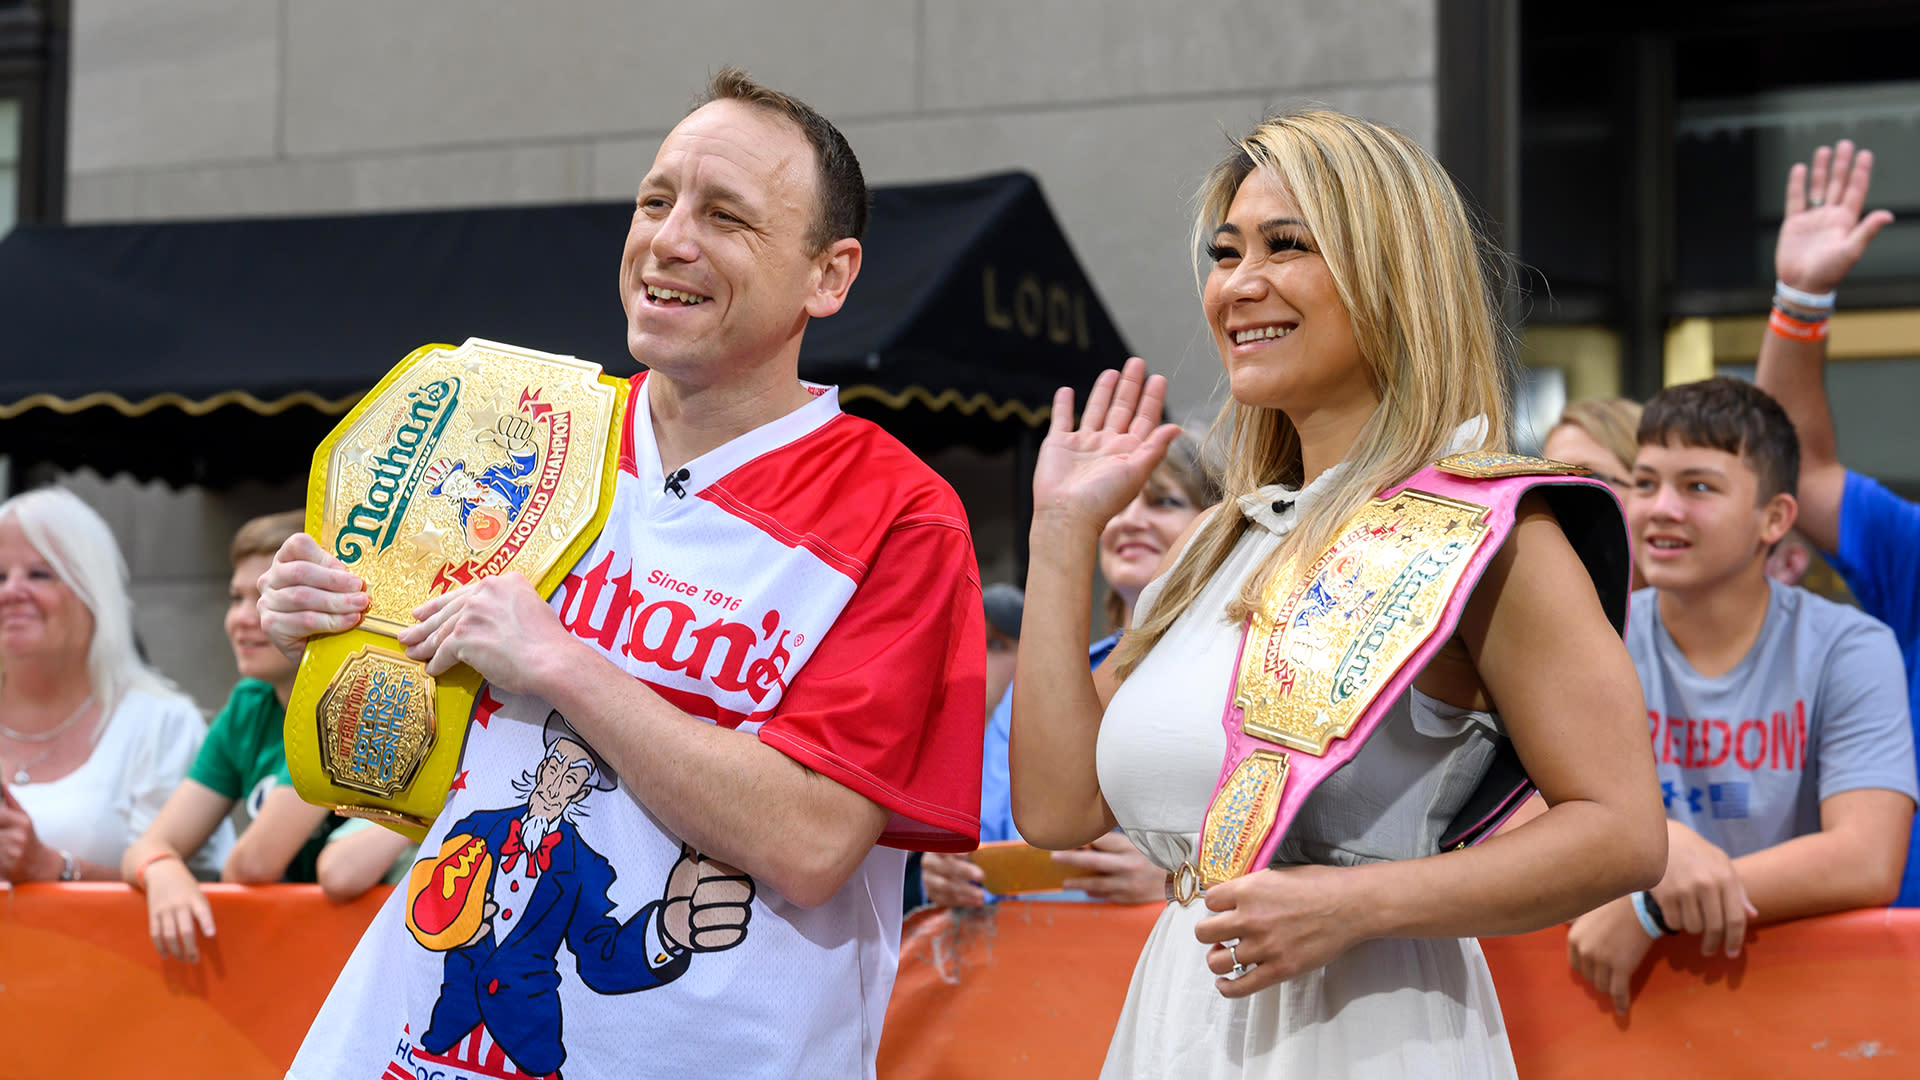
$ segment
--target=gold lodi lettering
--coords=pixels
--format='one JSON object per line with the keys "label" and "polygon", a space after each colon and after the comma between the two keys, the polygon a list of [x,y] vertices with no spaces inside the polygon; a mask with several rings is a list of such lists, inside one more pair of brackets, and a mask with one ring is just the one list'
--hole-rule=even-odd
{"label": "gold lodi lettering", "polygon": [[1011,328],[1011,318],[998,306],[997,299],[996,270],[994,266],[988,265],[983,268],[983,293],[986,324],[995,329],[1006,330]]}
{"label": "gold lodi lettering", "polygon": [[1064,345],[1072,340],[1073,300],[1067,290],[1059,284],[1052,284],[1047,291],[1047,337],[1053,344]]}
{"label": "gold lodi lettering", "polygon": [[1021,333],[1028,337],[1039,337],[1044,327],[1043,319],[1045,302],[1041,284],[1037,278],[1029,274],[1022,277],[1015,291],[1014,300],[1014,314]]}

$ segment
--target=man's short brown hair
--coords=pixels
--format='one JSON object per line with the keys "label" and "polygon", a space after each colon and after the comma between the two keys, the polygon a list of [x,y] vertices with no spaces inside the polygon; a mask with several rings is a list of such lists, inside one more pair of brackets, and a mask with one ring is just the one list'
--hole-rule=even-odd
{"label": "man's short brown hair", "polygon": [[843,134],[814,109],[793,96],[758,84],[740,68],[726,67],[712,77],[700,105],[730,99],[775,112],[795,124],[815,152],[820,203],[808,239],[810,254],[817,254],[841,238],[862,239],[868,218],[869,195],[859,163]]}
{"label": "man's short brown hair", "polygon": [[261,555],[272,557],[289,537],[304,530],[304,511],[291,510],[254,518],[243,524],[233,537],[230,553],[231,564],[236,567],[247,558]]}
{"label": "man's short brown hair", "polygon": [[1796,495],[1801,451],[1793,424],[1777,401],[1751,383],[1724,376],[1667,388],[1646,403],[1638,431],[1639,446],[1678,444],[1721,450],[1744,458],[1755,470],[1758,480],[1757,498],[1763,503],[1780,493]]}

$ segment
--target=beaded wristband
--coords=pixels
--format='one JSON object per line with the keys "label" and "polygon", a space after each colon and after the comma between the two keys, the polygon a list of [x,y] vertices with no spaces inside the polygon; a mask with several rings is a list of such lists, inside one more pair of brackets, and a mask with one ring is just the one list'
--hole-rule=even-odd
{"label": "beaded wristband", "polygon": [[1804,342],[1814,342],[1822,340],[1828,336],[1830,325],[1826,319],[1812,322],[1789,316],[1776,307],[1770,315],[1768,325],[1771,331],[1784,337]]}
{"label": "beaded wristband", "polygon": [[1656,940],[1665,936],[1665,932],[1656,923],[1647,907],[1647,893],[1643,891],[1632,894],[1631,901],[1634,912],[1640,924],[1649,937]]}
{"label": "beaded wristband", "polygon": [[1777,279],[1776,284],[1776,295],[1797,307],[1813,310],[1831,310],[1835,306],[1837,294],[1834,290],[1819,294],[1810,293],[1791,286]]}

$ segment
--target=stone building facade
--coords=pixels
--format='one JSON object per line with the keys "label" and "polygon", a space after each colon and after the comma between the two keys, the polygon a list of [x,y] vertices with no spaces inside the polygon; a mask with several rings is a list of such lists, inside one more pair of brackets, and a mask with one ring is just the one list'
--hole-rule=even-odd
{"label": "stone building facade", "polygon": [[[316,214],[617,199],[630,196],[659,143],[715,68],[732,63],[813,103],[843,128],[874,184],[953,178],[1018,167],[1036,174],[1078,255],[1133,348],[1172,378],[1176,413],[1203,423],[1218,400],[1217,363],[1200,321],[1189,238],[1192,191],[1226,142],[1273,106],[1316,101],[1383,120],[1432,145],[1436,127],[1436,0],[714,0],[690,7],[647,0],[576,0],[534,5],[485,0],[73,0],[66,220],[78,223]],[[220,627],[229,530],[248,515],[298,504],[298,485],[210,494],[80,475],[70,478],[111,520],[130,558],[141,633],[156,662],[211,708],[233,677]],[[938,463],[972,504],[986,578],[1011,576],[1011,529],[1004,463],[960,454]],[[621,237],[607,237],[607,302],[612,307]],[[315,324],[352,313],[314,311]]]}

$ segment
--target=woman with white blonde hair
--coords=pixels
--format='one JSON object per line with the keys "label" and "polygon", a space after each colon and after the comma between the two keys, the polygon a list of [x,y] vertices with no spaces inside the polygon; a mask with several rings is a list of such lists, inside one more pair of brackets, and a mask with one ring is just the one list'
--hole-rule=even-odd
{"label": "woman with white blonde hair", "polygon": [[[107,524],[75,495],[57,488],[18,494],[0,505],[0,785],[6,792],[0,811],[0,876],[12,881],[119,880],[121,854],[143,832],[187,770],[204,735],[205,723],[194,705],[140,660],[135,649],[125,564]],[[232,836],[226,825],[200,855],[202,869],[216,869]]]}
{"label": "woman with white blonde hair", "polygon": [[[1321,109],[1274,116],[1237,144],[1202,186],[1196,234],[1208,253],[1202,304],[1232,395],[1215,428],[1226,448],[1225,500],[1180,537],[1135,606],[1133,627],[1110,662],[1088,676],[1086,611],[1098,529],[1158,461],[1177,429],[1159,423],[1166,384],[1136,359],[1097,381],[1076,429],[1071,390],[1059,391],[1036,471],[1027,613],[1013,692],[1012,776],[1014,820],[1031,843],[1058,849],[1085,844],[1117,824],[1168,874],[1168,903],[1144,949],[1105,1065],[1107,1077],[1513,1075],[1495,990],[1473,936],[1540,929],[1656,881],[1664,863],[1664,826],[1634,670],[1618,634],[1626,606],[1626,539],[1616,500],[1600,485],[1507,452],[1506,349],[1483,247],[1450,180],[1425,150],[1397,131]],[[1550,808],[1535,820],[1494,836],[1532,778]]]}

